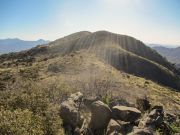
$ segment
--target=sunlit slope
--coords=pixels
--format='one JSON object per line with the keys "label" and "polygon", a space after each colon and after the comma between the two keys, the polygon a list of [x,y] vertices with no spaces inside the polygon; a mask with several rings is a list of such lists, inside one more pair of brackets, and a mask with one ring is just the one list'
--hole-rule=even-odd
{"label": "sunlit slope", "polygon": [[71,35],[61,38],[50,43],[46,46],[39,46],[23,52],[4,55],[0,57],[0,63],[6,62],[9,60],[17,59],[21,61],[22,58],[26,60],[32,60],[50,59],[70,54],[70,53],[80,51],[85,52],[90,55],[93,54],[97,57],[102,61],[112,66],[118,70],[148,79],[166,86],[168,86],[180,90],[180,83],[179,78],[176,74],[176,70],[169,62],[156,52],[150,48],[146,46],[140,41],[128,36],[116,34],[105,31],[100,31],[92,33],[85,31],[75,33]]}
{"label": "sunlit slope", "polygon": [[179,100],[180,94],[172,89],[158,84],[146,79],[125,73],[116,69],[101,58],[97,57],[96,54],[89,53],[88,51],[82,50],[80,51],[75,51],[71,53],[61,56],[53,57],[46,59],[41,59],[37,58],[32,64],[27,66],[22,62],[18,62],[18,66],[15,66],[13,62],[9,63],[10,66],[7,68],[1,65],[0,70],[0,85],[4,87],[7,91],[11,87],[13,83],[17,84],[16,88],[26,80],[30,80],[33,85],[37,83],[44,87],[58,89],[58,84],[64,83],[73,88],[71,89],[77,91],[82,91],[87,97],[94,96],[99,94],[103,96],[107,94],[116,97],[121,97],[128,102],[135,103],[137,98],[144,98],[146,95],[153,105],[163,105],[167,110],[178,111],[180,108]]}
{"label": "sunlit slope", "polygon": [[[119,70],[125,71],[125,72],[146,78],[170,87],[177,89],[179,89],[179,80],[177,76],[171,71],[175,70],[173,66],[169,63],[159,54],[143,44],[142,42],[131,37],[112,33],[104,31],[100,31],[94,33],[82,32],[71,35],[61,39],[55,41],[49,44],[47,53],[52,54],[63,55],[68,54],[74,51],[84,50],[88,50],[88,53],[92,54],[92,53],[101,58],[114,67]],[[76,35],[76,38],[73,36]],[[83,37],[83,33],[85,33]],[[77,38],[78,36],[79,34],[79,38]]]}
{"label": "sunlit slope", "polygon": [[[148,47],[140,41],[135,39],[135,38],[124,35],[116,34],[105,31],[99,31],[97,32],[92,33],[84,32],[79,32],[68,36],[64,38],[62,38],[50,43],[50,45],[54,46],[54,49],[58,49],[57,50],[63,46],[63,48],[66,48],[65,53],[67,53],[70,51],[80,49],[85,49],[83,48],[90,49],[103,49],[104,46],[109,45],[115,45],[120,47],[125,50],[129,51],[139,56],[141,56],[153,61],[154,61],[166,67],[171,69],[172,67],[163,57],[156,52],[150,48]],[[63,45],[67,43],[67,47]],[[65,41],[67,42],[62,42]]]}

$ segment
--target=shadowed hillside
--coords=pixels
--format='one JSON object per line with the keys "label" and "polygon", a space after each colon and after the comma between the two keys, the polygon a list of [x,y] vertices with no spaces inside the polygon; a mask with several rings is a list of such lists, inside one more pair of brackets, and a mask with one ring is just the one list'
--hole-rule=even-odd
{"label": "shadowed hillside", "polygon": [[174,48],[168,48],[160,46],[156,46],[152,48],[154,49],[163,56],[166,57],[169,62],[174,63],[178,66],[176,67],[180,67],[179,64],[180,66],[180,47]]}

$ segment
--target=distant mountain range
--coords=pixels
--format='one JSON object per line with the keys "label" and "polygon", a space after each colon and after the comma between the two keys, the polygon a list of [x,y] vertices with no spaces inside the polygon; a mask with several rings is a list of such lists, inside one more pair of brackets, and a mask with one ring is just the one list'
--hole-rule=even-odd
{"label": "distant mountain range", "polygon": [[36,41],[27,41],[16,38],[10,39],[12,38],[7,38],[9,39],[0,39],[0,54],[12,52],[16,52],[24,50],[29,49],[38,45],[46,44],[50,42],[42,39],[40,39]]}
{"label": "distant mountain range", "polygon": [[169,48],[161,46],[156,46],[152,48],[154,49],[163,56],[166,57],[167,60],[172,63],[175,63],[178,68],[180,68],[180,47],[173,48]]}
{"label": "distant mountain range", "polygon": [[171,44],[158,44],[146,43],[146,45],[152,48],[154,47],[158,47],[161,46],[167,48],[174,48],[179,47],[179,45]]}

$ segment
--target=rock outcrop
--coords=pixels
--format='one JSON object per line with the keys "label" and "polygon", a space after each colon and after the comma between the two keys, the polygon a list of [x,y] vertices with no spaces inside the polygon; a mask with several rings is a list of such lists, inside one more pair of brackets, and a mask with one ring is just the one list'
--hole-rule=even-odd
{"label": "rock outcrop", "polygon": [[[172,133],[171,127],[167,124],[170,122],[174,122],[176,120],[176,116],[168,113],[164,116],[164,111],[162,106],[156,106],[152,107],[152,109],[147,111],[143,114],[137,109],[133,107],[121,106],[114,106],[111,111],[108,105],[96,98],[89,99],[83,99],[83,94],[79,92],[74,94],[73,94],[65,101],[61,104],[60,113],[66,133],[72,135],[120,135],[118,134],[127,135],[153,135],[160,129],[163,134],[167,135],[171,135]],[[149,101],[144,101],[149,104]]]}
{"label": "rock outcrop", "polygon": [[74,129],[77,127],[81,127],[81,126],[83,122],[83,118],[79,111],[79,103],[82,99],[82,93],[78,92],[76,93],[71,95],[70,98],[69,98],[65,101],[61,103],[60,111],[60,115],[63,121],[64,127],[67,128],[68,132],[74,132]]}
{"label": "rock outcrop", "polygon": [[115,135],[113,134],[117,133],[121,131],[121,127],[120,124],[115,121],[116,120],[111,119],[108,125],[106,135]]}
{"label": "rock outcrop", "polygon": [[139,119],[141,115],[141,111],[140,111],[137,109],[132,107],[120,106],[114,106],[112,109],[112,118],[116,120],[120,120],[128,122],[134,122],[138,119]]}
{"label": "rock outcrop", "polygon": [[125,121],[111,119],[109,123],[107,128],[106,135],[113,135],[119,133],[123,134],[124,135],[125,135],[130,132],[132,131],[134,125],[129,122],[123,122]]}
{"label": "rock outcrop", "polygon": [[172,133],[172,131],[170,127],[167,123],[166,121],[165,123],[164,114],[163,107],[161,106],[154,106],[149,114],[143,118],[141,120],[139,123],[138,127],[142,129],[146,128],[151,129],[155,131],[157,129],[161,129],[161,130],[164,134],[171,135]]}
{"label": "rock outcrop", "polygon": [[106,128],[111,118],[111,111],[109,107],[107,105],[100,101],[96,101],[92,103],[90,107],[91,113],[91,117],[90,126],[89,124],[90,129],[94,131],[95,130],[102,129]]}

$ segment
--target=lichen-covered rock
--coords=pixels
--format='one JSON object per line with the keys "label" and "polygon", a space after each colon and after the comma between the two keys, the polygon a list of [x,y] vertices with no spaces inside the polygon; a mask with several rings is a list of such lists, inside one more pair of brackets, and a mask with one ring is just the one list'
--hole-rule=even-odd
{"label": "lichen-covered rock", "polygon": [[100,101],[96,101],[92,103],[90,107],[91,113],[91,118],[89,126],[92,130],[94,130],[102,129],[106,128],[110,120],[111,116],[111,111],[109,107],[107,105]]}
{"label": "lichen-covered rock", "polygon": [[79,101],[79,102],[82,101],[83,97],[83,94],[81,92],[77,92],[75,93],[70,95],[69,99],[67,100],[71,99],[76,102]]}
{"label": "lichen-covered rock", "polygon": [[108,125],[106,135],[113,135],[117,132],[118,134],[121,130],[121,125],[120,127],[119,122],[118,124],[115,120],[111,119]]}
{"label": "lichen-covered rock", "polygon": [[134,122],[138,119],[139,119],[141,115],[141,111],[140,111],[137,109],[133,107],[119,106],[114,106],[112,109],[112,118],[116,120],[120,120],[128,122]]}
{"label": "lichen-covered rock", "polygon": [[63,121],[63,124],[66,125],[71,125],[72,127],[76,127],[80,120],[80,116],[78,112],[78,108],[77,110],[75,103],[71,100],[66,100],[68,101],[64,101],[61,105],[60,110],[60,115]]}
{"label": "lichen-covered rock", "polygon": [[61,103],[60,111],[60,115],[63,121],[64,126],[65,125],[68,125],[72,127],[73,128],[78,127],[76,126],[81,126],[82,122],[83,122],[82,117],[80,114],[78,106],[78,103],[75,101],[81,100],[81,99],[83,95],[79,92],[76,93],[71,95],[70,98],[67,98],[69,99]]}
{"label": "lichen-covered rock", "polygon": [[111,119],[109,123],[107,128],[106,135],[113,135],[117,133],[118,135],[121,134],[126,134],[132,131],[133,127],[133,124],[129,123],[131,122],[126,122],[119,120],[115,120]]}
{"label": "lichen-covered rock", "polygon": [[142,127],[150,127],[154,129],[160,125],[161,125],[162,122],[163,124],[164,116],[162,112],[162,110],[157,109],[153,109],[150,113],[139,122],[139,126]]}

